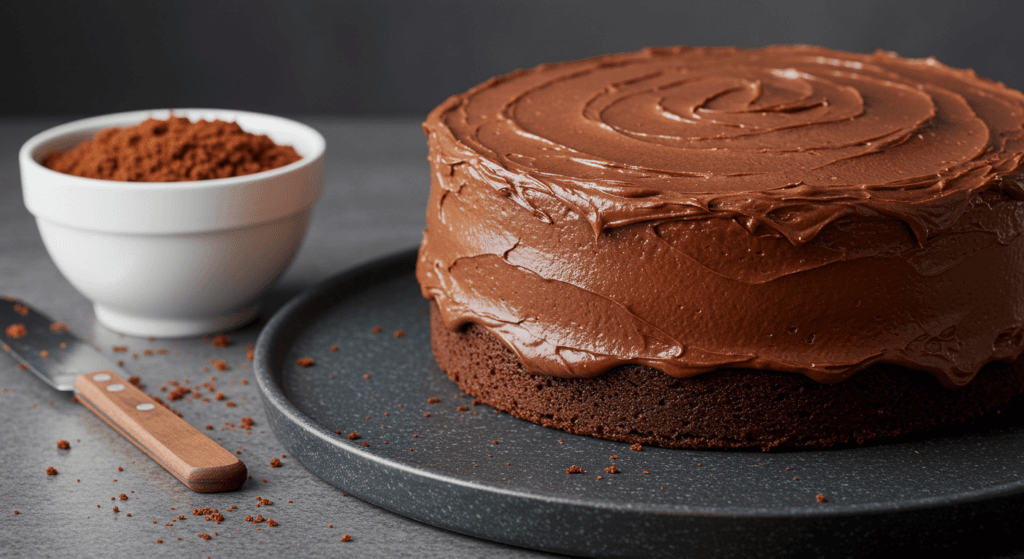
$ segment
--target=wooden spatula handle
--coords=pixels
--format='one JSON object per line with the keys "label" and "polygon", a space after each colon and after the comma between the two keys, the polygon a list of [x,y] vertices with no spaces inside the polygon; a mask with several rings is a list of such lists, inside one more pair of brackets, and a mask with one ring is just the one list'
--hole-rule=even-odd
{"label": "wooden spatula handle", "polygon": [[198,492],[217,492],[235,489],[243,485],[247,475],[246,466],[234,455],[112,371],[105,370],[80,375],[76,378],[75,389],[82,403],[188,487]]}

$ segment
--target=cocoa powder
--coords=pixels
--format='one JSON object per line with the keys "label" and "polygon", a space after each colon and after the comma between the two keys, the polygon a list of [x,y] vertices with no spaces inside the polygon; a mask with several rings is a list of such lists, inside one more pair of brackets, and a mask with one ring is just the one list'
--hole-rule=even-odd
{"label": "cocoa powder", "polygon": [[125,128],[110,128],[102,130],[91,139],[82,142],[68,152],[48,154],[42,165],[59,172],[83,177],[119,181],[152,182],[194,181],[246,175],[280,167],[302,159],[293,147],[277,145],[268,136],[245,133],[237,123],[217,120],[192,122],[183,117],[172,116],[166,120],[149,119],[137,125]]}

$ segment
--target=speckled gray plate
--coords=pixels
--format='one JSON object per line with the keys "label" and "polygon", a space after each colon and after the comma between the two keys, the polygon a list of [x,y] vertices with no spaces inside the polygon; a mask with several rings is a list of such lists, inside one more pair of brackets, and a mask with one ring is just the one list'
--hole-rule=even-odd
{"label": "speckled gray plate", "polygon": [[[475,406],[438,368],[431,354],[428,310],[414,278],[415,251],[406,251],[343,273],[298,296],[272,318],[259,337],[253,366],[273,431],[290,452],[318,476],[348,493],[391,511],[441,528],[520,546],[582,556],[712,556],[733,557],[884,554],[909,549],[961,548],[973,556],[1008,550],[990,545],[1011,536],[1011,549],[1024,547],[1017,529],[1024,516],[1024,423],[1018,420],[909,441],[835,450],[772,453],[672,450],[649,447],[636,453],[626,444],[572,435],[523,421],[485,406]],[[301,356],[313,358],[316,364],[303,368],[295,363]],[[581,466],[586,474],[566,475],[571,465]],[[622,473],[611,475],[602,470],[614,462]],[[359,432],[360,440],[348,440],[350,432]],[[816,503],[819,492],[828,500]]]}

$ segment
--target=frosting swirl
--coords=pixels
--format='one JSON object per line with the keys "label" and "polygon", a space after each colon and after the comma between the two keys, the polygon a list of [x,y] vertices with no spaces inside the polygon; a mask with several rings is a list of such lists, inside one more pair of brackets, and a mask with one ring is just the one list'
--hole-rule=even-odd
{"label": "frosting swirl", "polygon": [[467,321],[481,323],[513,350],[532,371],[563,376],[592,376],[624,363],[643,363],[680,377],[728,366],[801,372],[823,382],[836,382],[875,362],[889,362],[932,372],[947,385],[964,385],[987,361],[1017,357],[1024,333],[1024,285],[1019,272],[1024,259],[1024,94],[932,60],[910,60],[885,52],[863,55],[806,46],[779,46],[756,50],[668,48],[544,66],[495,78],[443,103],[426,120],[433,179],[418,274],[425,296],[435,300],[450,328]]}

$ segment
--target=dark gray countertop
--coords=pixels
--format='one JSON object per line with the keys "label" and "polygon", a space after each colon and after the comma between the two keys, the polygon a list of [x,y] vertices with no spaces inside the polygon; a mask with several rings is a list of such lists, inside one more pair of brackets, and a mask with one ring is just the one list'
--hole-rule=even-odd
{"label": "dark gray countertop", "polygon": [[[90,339],[114,359],[125,359],[125,373],[139,375],[152,394],[170,380],[207,381],[212,373],[202,371],[212,357],[226,359],[231,370],[216,374],[219,389],[238,407],[228,407],[222,402],[178,401],[173,404],[190,423],[200,428],[213,424],[212,436],[230,451],[239,449],[252,477],[239,491],[220,494],[194,494],[84,408],[71,402],[71,394],[54,391],[5,357],[0,358],[0,540],[0,555],[33,556],[263,557],[283,554],[376,557],[520,557],[545,555],[448,532],[407,519],[348,496],[313,475],[294,459],[282,458],[283,467],[270,469],[269,461],[286,453],[267,425],[246,355],[246,344],[254,343],[263,324],[274,311],[297,293],[353,265],[417,244],[420,238],[429,179],[425,141],[418,120],[299,118],[322,132],[327,140],[325,191],[313,214],[311,229],[294,263],[270,293],[260,321],[230,334],[232,345],[219,349],[200,339],[150,341],[111,333],[93,320],[91,305],[61,275],[45,251],[33,219],[22,203],[17,153],[22,143],[35,133],[72,119],[0,119],[0,294],[14,295],[70,326],[77,335]],[[218,525],[191,514],[192,508],[225,508],[239,506]],[[243,517],[260,513],[280,523],[276,528],[249,524]],[[243,415],[256,420],[251,434],[224,424],[239,425]],[[255,508],[257,495],[275,502],[272,506]],[[55,443],[62,438],[71,442],[71,450],[58,450]],[[112,345],[128,345],[129,354],[112,353]],[[170,349],[166,354],[144,355],[144,349]],[[60,474],[47,477],[46,467],[54,466]],[[206,542],[196,534],[218,534]],[[339,542],[344,533],[352,536],[350,543]],[[130,500],[110,500],[123,492]],[[181,513],[185,518],[165,527]]]}

